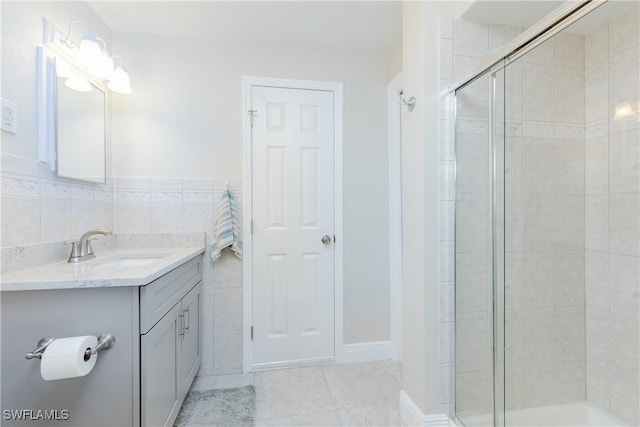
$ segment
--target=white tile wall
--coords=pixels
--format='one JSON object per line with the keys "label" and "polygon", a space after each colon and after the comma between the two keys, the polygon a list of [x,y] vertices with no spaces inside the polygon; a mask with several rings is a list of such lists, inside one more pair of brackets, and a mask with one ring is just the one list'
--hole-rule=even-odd
{"label": "white tile wall", "polygon": [[[226,184],[226,180],[129,177],[112,178],[105,185],[80,183],[55,177],[35,160],[3,153],[1,159],[2,168],[0,174],[2,205],[2,268],[4,272],[31,267],[43,262],[54,262],[65,258],[69,253],[63,241],[77,237],[90,228],[105,228],[113,230],[118,234],[144,233],[206,232],[207,247],[212,241],[216,204]],[[240,372],[242,355],[242,273],[241,260],[226,254],[213,266],[206,252],[204,260],[203,278],[204,290],[202,313],[203,327],[202,347],[203,359],[200,375]],[[231,181],[230,186],[241,200],[241,182]]]}
{"label": "white tile wall", "polygon": [[[472,275],[488,278],[488,261],[487,254],[488,224],[486,220],[488,214],[487,181],[477,179],[476,171],[468,175],[464,169],[455,169],[453,161],[456,154],[455,143],[460,144],[465,148],[458,147],[458,155],[467,155],[466,162],[481,165],[488,165],[488,149],[482,142],[488,131],[488,111],[485,107],[489,98],[488,80],[486,78],[461,95],[465,100],[458,102],[458,117],[465,118],[457,122],[458,132],[464,132],[464,137],[455,140],[455,126],[452,96],[442,100],[440,104],[440,228],[441,265],[440,270],[441,289],[440,304],[440,356],[441,361],[440,378],[441,410],[453,415],[455,397],[475,407],[490,403],[487,370],[489,359],[484,360],[469,354],[488,356],[489,319],[487,314],[488,296],[480,286],[465,287],[466,293],[455,295],[453,283],[454,260],[452,253],[454,234],[453,226],[455,217],[459,228],[466,226],[475,230],[465,236],[458,235],[458,245],[467,252],[478,251],[482,253],[469,254],[463,262],[468,267],[461,271],[459,267],[457,281],[479,284]],[[459,80],[467,76],[476,69],[490,51],[510,41],[522,29],[512,27],[479,25],[460,20],[452,22],[448,20],[440,22],[440,78]],[[470,353],[459,348],[454,354],[455,309],[459,312],[458,320],[467,323],[470,328],[459,328],[467,331],[474,327],[475,332],[459,342],[473,349]],[[455,391],[454,372],[462,366],[458,379],[462,384],[461,390]],[[464,195],[458,194],[458,201],[455,205],[455,182],[464,189]],[[461,358],[454,362],[454,355]],[[459,304],[454,308],[456,297]],[[471,387],[463,387],[466,382]]]}
{"label": "white tile wall", "polygon": [[[561,32],[555,38],[555,65],[559,67],[568,67],[584,69],[584,53],[585,47],[584,36],[580,34]],[[582,86],[578,91],[579,93],[583,93]],[[583,106],[584,102],[578,105]]]}
{"label": "white tile wall", "polygon": [[[71,239],[79,232],[81,226],[83,231],[89,228],[113,228],[112,183],[110,179],[106,184],[84,184],[52,176],[50,171],[40,165],[38,161],[24,157],[2,153],[0,160],[0,194],[2,198],[2,225],[0,246],[4,248]],[[3,264],[3,271],[8,271],[12,266]]]}
{"label": "white tile wall", "polygon": [[640,8],[636,3],[631,8],[585,35],[585,117],[587,125],[585,150],[585,232],[586,344],[586,398],[631,426],[640,424],[639,371],[638,336],[640,281],[640,224],[640,143],[638,121],[613,121],[613,112],[617,103],[625,99],[640,96],[638,76],[640,53],[638,27]]}
{"label": "white tile wall", "polygon": [[[440,368],[439,383],[441,410],[445,413],[453,415],[454,387],[453,373],[454,367],[454,324],[455,296],[453,283],[454,277],[454,246],[455,188],[455,144],[454,97],[450,95],[441,98],[439,110],[440,124],[439,131],[440,144],[439,197],[440,201],[439,210],[440,295]],[[448,87],[456,76],[455,72],[454,39],[454,33],[465,30],[454,26],[453,20],[441,18],[439,23],[440,43],[439,47],[440,57],[440,65],[439,76],[442,88]]]}
{"label": "white tile wall", "polygon": [[[439,131],[440,145],[439,221],[439,246],[440,260],[439,264],[440,296],[440,367],[439,372],[440,410],[453,416],[454,386],[454,324],[455,296],[453,283],[454,277],[454,252],[455,184],[455,124],[453,115],[454,109],[453,96],[448,95],[440,102],[440,127]],[[453,76],[453,23],[449,20],[441,20],[440,25],[441,43],[440,49],[441,57],[441,86],[445,87],[449,85]]]}
{"label": "white tile wall", "polygon": [[[640,221],[640,147],[638,122],[612,122],[614,104],[638,92],[638,11],[620,15],[586,35],[562,34],[542,45],[508,68],[507,137],[507,237],[508,247],[527,252],[507,253],[506,290],[508,307],[507,337],[509,376],[509,407],[523,407],[590,399],[633,425],[638,424],[638,357],[634,352],[638,335],[627,319],[638,321],[638,299],[629,296],[638,294]],[[476,25],[457,20],[452,26],[441,22],[441,50],[453,49],[453,71],[448,52],[441,52],[441,77],[455,80],[467,75],[492,50],[518,33],[519,29]],[[488,96],[483,88],[458,99],[458,143],[470,145],[465,163],[483,162],[477,142],[487,133],[486,115],[477,110]],[[441,282],[441,299],[441,407],[451,409],[454,405],[446,377],[450,367],[454,324],[451,316],[451,283]],[[481,406],[479,391],[484,387],[481,372],[465,371],[464,355],[456,367],[459,383],[473,385],[455,391],[460,409],[466,405]],[[440,242],[450,241],[450,201],[457,198],[450,179],[451,164],[443,162],[440,170],[441,220]],[[483,225],[471,218],[471,211],[481,212],[478,195],[458,194],[457,228],[470,228],[484,237]],[[441,102],[441,160],[450,161],[454,155],[450,139],[451,123],[446,102]],[[458,189],[483,191],[473,179],[474,174],[457,168]],[[475,242],[458,235],[458,251],[474,249]],[[614,372],[612,350],[621,361],[634,362],[635,373],[628,364]],[[466,277],[472,277],[473,267],[466,274],[457,266],[458,293]],[[470,306],[464,302],[475,299],[462,293],[454,310]],[[621,335],[623,330],[631,330],[635,338],[622,336],[613,340],[612,333]],[[448,251],[442,251],[442,263],[450,262]],[[466,346],[480,345],[472,337]],[[629,376],[622,381],[622,371]]]}
{"label": "white tile wall", "polygon": [[[208,249],[213,241],[213,233],[217,204],[226,185],[226,180],[202,179],[133,178],[126,177],[115,179],[116,187],[115,193],[116,233],[145,232],[160,233],[205,231]],[[234,256],[226,253],[213,264],[210,260],[209,249],[204,255],[203,282],[203,296],[202,319],[203,324],[201,376],[237,373],[242,371],[242,265],[240,260]],[[233,181],[228,184],[241,202],[241,182]]]}
{"label": "white tile wall", "polygon": [[461,20],[454,20],[453,27],[453,36],[454,55],[459,56],[466,56],[483,58],[487,56],[489,44],[489,30],[487,25]]}
{"label": "white tile wall", "polygon": [[589,67],[601,61],[609,59],[609,51],[608,47],[609,43],[609,23],[606,22],[585,35],[585,66]]}

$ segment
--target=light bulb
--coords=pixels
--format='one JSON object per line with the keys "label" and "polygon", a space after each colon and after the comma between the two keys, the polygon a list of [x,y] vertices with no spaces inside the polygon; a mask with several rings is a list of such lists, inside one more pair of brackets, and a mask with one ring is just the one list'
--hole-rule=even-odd
{"label": "light bulb", "polygon": [[103,49],[100,52],[99,56],[97,57],[93,67],[92,66],[92,71],[98,77],[105,80],[110,78],[114,71],[114,64],[113,59],[107,51]]}
{"label": "light bulb", "polygon": [[95,67],[95,63],[99,60],[101,53],[101,48],[92,34],[88,33],[81,41],[80,43],[78,55],[78,60],[82,65],[91,70]]}
{"label": "light bulb", "polygon": [[130,85],[130,81],[128,71],[122,66],[118,66],[114,72],[108,85],[109,89],[115,92],[123,94],[131,94],[132,92]]}
{"label": "light bulb", "polygon": [[77,74],[70,77],[65,81],[65,85],[70,88],[77,91],[82,92],[89,92],[92,90],[92,86],[86,78],[78,74]]}
{"label": "light bulb", "polygon": [[79,62],[97,77],[104,80],[109,79],[113,72],[114,66],[113,59],[105,47],[101,47],[98,41],[104,42],[103,40],[96,37],[89,33],[81,40],[78,56]]}

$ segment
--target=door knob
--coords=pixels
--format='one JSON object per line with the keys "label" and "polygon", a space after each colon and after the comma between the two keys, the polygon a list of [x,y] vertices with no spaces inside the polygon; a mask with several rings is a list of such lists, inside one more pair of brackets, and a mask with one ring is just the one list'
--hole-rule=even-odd
{"label": "door knob", "polygon": [[330,244],[332,240],[330,236],[328,235],[324,235],[321,240],[323,244],[328,245]]}

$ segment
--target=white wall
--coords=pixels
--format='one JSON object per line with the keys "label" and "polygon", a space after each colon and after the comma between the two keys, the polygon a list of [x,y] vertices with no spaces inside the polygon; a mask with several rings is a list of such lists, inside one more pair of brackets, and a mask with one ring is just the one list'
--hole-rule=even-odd
{"label": "white wall", "polygon": [[161,38],[130,34],[114,34],[114,48],[122,52],[132,79],[133,95],[114,97],[113,132],[113,170],[116,177],[206,178],[240,179],[242,175],[242,75],[249,75],[314,80],[344,81],[344,271],[344,343],[388,340],[390,336],[388,266],[388,229],[386,95],[390,60],[385,55],[359,52],[300,49],[257,49],[223,46],[213,41]]}
{"label": "white wall", "polygon": [[436,414],[444,411],[439,405],[438,379],[439,375],[439,262],[440,250],[438,246],[439,228],[438,208],[439,198],[439,80],[438,57],[439,23],[443,17],[451,17],[456,10],[457,2],[404,2],[403,7],[403,75],[405,96],[416,96],[417,102],[414,112],[403,111],[403,232],[404,322],[403,351],[404,363],[403,390],[424,414]]}
{"label": "white wall", "polygon": [[[194,224],[213,225],[213,208],[209,199],[195,202],[206,204],[206,213],[194,218],[190,203],[180,203],[181,209],[158,209],[159,199],[151,199],[151,194],[186,192],[206,187],[206,196],[213,194],[211,178],[238,179],[242,176],[241,151],[241,75],[344,81],[344,161],[345,343],[389,340],[388,230],[386,95],[389,72],[398,66],[385,55],[350,51],[214,48],[210,42],[159,38],[125,34],[113,35],[84,2],[2,2],[2,96],[17,104],[19,128],[17,136],[2,132],[2,247],[70,239],[91,228],[108,228],[120,232],[163,232],[187,230],[195,231]],[[72,19],[78,18],[90,23],[94,32],[104,37],[115,52],[124,57],[131,76],[134,94],[130,96],[112,95],[112,175],[119,178],[104,185],[89,185],[57,178],[38,162],[35,90],[35,48],[42,40],[42,16],[63,30]],[[213,274],[224,282],[219,286],[236,302],[239,265],[227,263],[224,273]],[[217,338],[207,335],[207,373],[231,372],[237,368],[225,362],[212,360]],[[140,209],[135,212],[124,209],[126,185],[131,184],[129,177],[143,177],[133,184],[147,183],[145,189],[135,189]],[[233,348],[227,360],[235,359],[242,346],[234,334],[234,345],[228,345],[228,336],[219,338],[220,348]],[[224,332],[235,333],[235,323]],[[150,177],[170,180],[144,180]]]}
{"label": "white wall", "polygon": [[[60,30],[66,32],[69,21],[80,18],[96,34],[110,43],[111,32],[84,2],[2,2],[2,96],[17,105],[18,134],[1,133],[2,141],[1,153],[2,209],[1,246],[13,246],[57,240],[68,240],[91,228],[113,228],[113,217],[111,185],[85,184],[75,181],[61,179],[52,174],[46,165],[38,163],[36,88],[36,46],[42,46],[42,17],[46,18]],[[86,28],[75,25],[74,37],[81,37]]]}
{"label": "white wall", "polygon": [[2,132],[2,152],[38,159],[36,103],[36,65],[35,60],[36,46],[42,46],[43,31],[41,18],[45,18],[52,23],[61,31],[66,33],[68,25],[72,19],[80,19],[83,24],[75,24],[73,31],[73,39],[78,40],[90,26],[93,33],[102,38],[110,45],[111,41],[111,31],[85,2],[2,2],[2,96],[17,104],[19,131],[17,135]]}

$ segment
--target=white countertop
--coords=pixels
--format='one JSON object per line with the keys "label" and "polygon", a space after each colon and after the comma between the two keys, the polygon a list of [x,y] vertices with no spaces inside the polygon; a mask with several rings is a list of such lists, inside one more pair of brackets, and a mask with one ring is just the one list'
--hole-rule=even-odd
{"label": "white countertop", "polygon": [[[147,284],[205,251],[204,245],[195,247],[147,248],[119,249],[97,253],[94,259],[77,263],[69,263],[65,261],[48,264],[38,267],[17,271],[0,276],[1,291],[43,290],[106,287],[142,286]],[[144,265],[112,266],[102,265],[108,262],[121,258],[158,257],[162,257]]]}

